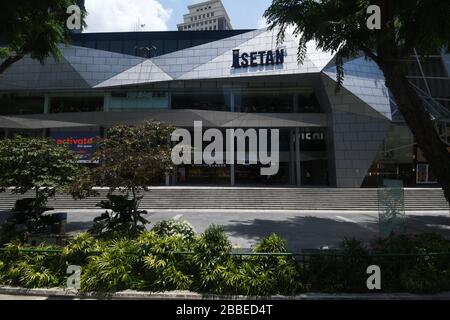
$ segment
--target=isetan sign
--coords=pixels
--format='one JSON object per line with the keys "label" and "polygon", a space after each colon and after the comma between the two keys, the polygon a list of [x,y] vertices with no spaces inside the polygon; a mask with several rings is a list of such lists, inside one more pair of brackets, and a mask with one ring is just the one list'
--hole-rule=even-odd
{"label": "isetan sign", "polygon": [[246,53],[248,52],[241,53],[239,49],[235,49],[237,50],[233,50],[233,63],[232,67],[235,69],[253,67],[271,65],[280,65],[284,63],[285,51],[284,49],[280,49],[267,51],[261,51]]}

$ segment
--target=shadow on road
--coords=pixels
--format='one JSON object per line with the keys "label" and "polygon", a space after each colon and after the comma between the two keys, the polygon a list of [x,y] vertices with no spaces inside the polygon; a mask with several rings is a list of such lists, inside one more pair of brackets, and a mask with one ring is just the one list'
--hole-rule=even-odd
{"label": "shadow on road", "polygon": [[[303,249],[316,249],[322,246],[337,247],[346,238],[354,238],[366,242],[368,242],[379,236],[378,221],[365,222],[361,224],[330,219],[307,216],[308,217],[298,217],[287,219],[283,221],[257,219],[239,220],[231,221],[231,224],[224,226],[225,231],[231,236],[237,238],[243,238],[249,240],[258,241],[262,238],[275,233],[284,238],[287,242],[287,246],[290,251],[297,252]],[[450,214],[449,217],[439,216],[418,216],[408,217],[405,224],[406,233],[413,234],[427,232],[429,233],[434,232],[450,239]]]}
{"label": "shadow on road", "polygon": [[354,223],[342,222],[331,219],[312,217],[298,217],[292,218],[282,221],[254,219],[256,220],[231,221],[235,224],[224,226],[225,231],[232,236],[242,238],[253,239],[257,241],[274,233],[279,235],[286,240],[288,249],[295,252],[308,248],[312,249],[324,246],[337,247],[345,237],[351,237],[365,241],[367,241],[377,236],[376,229],[376,224],[373,224],[374,231],[370,230],[371,226],[362,226]]}

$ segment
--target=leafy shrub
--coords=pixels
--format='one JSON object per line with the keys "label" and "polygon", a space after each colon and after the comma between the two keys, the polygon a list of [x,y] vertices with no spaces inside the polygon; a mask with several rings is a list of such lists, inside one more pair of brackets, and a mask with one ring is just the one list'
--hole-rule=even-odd
{"label": "leafy shrub", "polygon": [[[378,239],[372,243],[372,249],[374,253],[384,255],[393,255],[378,259],[376,262],[380,267],[383,273],[384,282],[386,291],[400,291],[428,293],[445,291],[450,288],[450,256],[427,256],[426,253],[446,252],[450,252],[450,242],[445,239],[441,236],[433,233],[425,234],[392,236],[385,239]],[[410,254],[414,256],[404,256],[398,257],[397,254]]]}
{"label": "leafy shrub", "polygon": [[146,288],[157,291],[176,290],[188,290],[192,283],[191,277],[189,275],[190,267],[189,260],[186,256],[175,253],[187,250],[186,244],[180,236],[162,237],[158,236],[155,232],[147,232],[142,234],[138,239],[138,244],[144,255],[143,259],[144,269],[144,276]]}
{"label": "leafy shrub", "polygon": [[230,277],[236,270],[236,266],[233,260],[230,256],[232,246],[227,237],[222,227],[211,225],[204,233],[193,246],[194,250],[193,262],[194,284],[195,291],[206,292],[218,294],[224,294],[233,291],[231,277]]}
{"label": "leafy shrub", "polygon": [[[30,288],[36,288],[55,287],[62,284],[62,267],[59,256],[53,253],[41,252],[35,252],[31,253],[27,252],[22,252],[19,250],[24,248],[14,243],[6,246],[4,255],[5,259],[8,263],[4,265],[5,273],[3,281],[5,284]],[[38,250],[55,250],[55,247],[45,246],[40,246]]]}
{"label": "leafy shrub", "polygon": [[140,289],[144,285],[139,273],[141,258],[139,254],[139,250],[134,242],[126,239],[119,240],[113,240],[101,249],[100,254],[91,256],[87,265],[82,270],[81,285],[81,289],[86,292],[90,291],[105,292],[112,292],[130,289]]}
{"label": "leafy shrub", "polygon": [[338,253],[336,252],[324,252],[323,255],[311,256],[309,263],[308,272],[306,272],[306,280],[311,290],[315,291],[330,292],[358,292],[367,291],[366,282],[367,278],[366,269],[370,264],[367,257],[369,253],[362,243],[354,239],[345,239],[341,245],[342,250]]}
{"label": "leafy shrub", "polygon": [[193,227],[188,221],[165,220],[160,222],[154,226],[153,231],[158,235],[162,237],[166,237],[177,236],[181,237],[183,240],[192,241],[196,238],[196,233]]}
{"label": "leafy shrub", "polygon": [[0,259],[0,285],[1,283],[2,285],[5,278],[5,274],[4,276],[5,271],[4,268],[5,270],[5,265]]}
{"label": "leafy shrub", "polygon": [[134,237],[145,230],[145,226],[148,222],[142,215],[147,214],[147,211],[142,210],[138,210],[139,202],[141,198],[128,199],[128,196],[124,195],[114,195],[108,194],[108,200],[100,202],[97,206],[107,210],[104,214],[94,219],[94,225],[90,231],[94,236],[103,238]]}
{"label": "leafy shrub", "polygon": [[393,236],[383,239],[377,239],[371,243],[371,248],[374,253],[385,254],[411,254],[439,252],[450,252],[450,242],[443,238],[442,236],[435,233],[422,233],[424,234],[408,235],[403,235]]}
{"label": "leafy shrub", "polygon": [[101,249],[101,243],[88,233],[81,233],[76,235],[73,239],[69,240],[65,247],[63,249],[62,256],[67,265],[76,265],[83,266],[87,264],[89,257],[95,254]]}
{"label": "leafy shrub", "polygon": [[[302,287],[299,281],[298,265],[294,257],[282,256],[257,256],[243,260],[240,266],[237,277],[231,276],[234,281],[232,286],[238,289],[239,294],[264,296],[265,295],[283,294],[287,295],[297,293]],[[261,240],[254,250],[255,253],[288,253],[285,245],[285,241],[278,236],[274,234]]]}
{"label": "leafy shrub", "polygon": [[[264,294],[292,294],[296,292],[300,284],[298,282],[297,263],[293,257],[282,256],[266,257],[262,256],[257,258],[257,262],[260,269],[270,275],[271,280],[265,290]],[[285,245],[285,240],[274,234],[261,240],[255,250],[256,253],[286,253],[288,252]]]}

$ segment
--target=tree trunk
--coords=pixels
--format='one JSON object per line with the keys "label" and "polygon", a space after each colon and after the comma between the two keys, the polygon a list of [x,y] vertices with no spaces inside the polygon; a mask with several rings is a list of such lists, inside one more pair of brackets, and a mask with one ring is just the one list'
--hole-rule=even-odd
{"label": "tree trunk", "polygon": [[429,163],[434,175],[442,187],[447,200],[450,204],[450,154],[447,149],[447,147],[440,138],[433,123],[420,98],[409,82],[401,64],[397,62],[378,63],[384,73],[387,87],[389,88],[393,95],[401,113],[414,136],[419,146]]}
{"label": "tree trunk", "polygon": [[0,64],[0,75],[4,73],[10,66],[23,58],[23,55],[14,55],[16,56],[11,56],[7,58],[2,62]]}

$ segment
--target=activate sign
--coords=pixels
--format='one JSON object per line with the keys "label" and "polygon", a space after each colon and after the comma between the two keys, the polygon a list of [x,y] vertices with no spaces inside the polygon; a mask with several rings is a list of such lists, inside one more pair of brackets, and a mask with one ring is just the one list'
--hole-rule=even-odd
{"label": "activate sign", "polygon": [[79,158],[79,163],[87,163],[85,164],[96,163],[92,159],[97,147],[97,141],[100,137],[99,133],[93,132],[52,132],[51,137],[58,145],[67,144],[70,150],[74,152]]}

